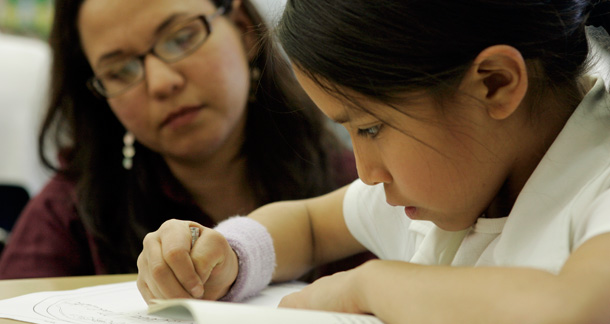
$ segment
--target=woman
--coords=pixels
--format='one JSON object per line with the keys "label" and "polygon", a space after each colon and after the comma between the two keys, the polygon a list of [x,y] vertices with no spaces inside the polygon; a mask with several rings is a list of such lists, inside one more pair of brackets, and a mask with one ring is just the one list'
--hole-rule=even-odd
{"label": "woman", "polygon": [[55,22],[50,39],[54,55],[51,103],[40,136],[40,153],[48,166],[54,165],[45,154],[46,143],[53,141],[61,154],[58,174],[24,211],[0,260],[0,278],[78,275],[134,272],[143,237],[169,218],[195,219],[210,226],[233,215],[247,213],[268,202],[314,196],[329,191],[354,179],[355,171],[349,152],[342,150],[326,127],[322,115],[316,112],[271,44],[261,41],[266,27],[250,1],[168,0],[109,1],[105,0],[58,0],[56,4]]}

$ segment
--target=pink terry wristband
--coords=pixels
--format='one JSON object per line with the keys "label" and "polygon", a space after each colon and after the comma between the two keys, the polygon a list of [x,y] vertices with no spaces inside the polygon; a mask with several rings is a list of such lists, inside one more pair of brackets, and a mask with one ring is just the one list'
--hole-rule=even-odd
{"label": "pink terry wristband", "polygon": [[272,276],[275,266],[275,253],[271,236],[265,227],[256,221],[247,217],[236,216],[228,219],[218,224],[214,229],[224,235],[230,245],[237,255],[239,262],[239,268],[236,280],[227,294],[219,300],[223,301],[239,301],[257,294],[271,282]]}

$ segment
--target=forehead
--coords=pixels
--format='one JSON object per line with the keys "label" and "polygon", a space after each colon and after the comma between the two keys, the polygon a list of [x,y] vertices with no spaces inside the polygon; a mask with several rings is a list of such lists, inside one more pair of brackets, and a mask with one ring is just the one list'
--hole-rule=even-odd
{"label": "forehead", "polygon": [[321,111],[331,119],[337,123],[342,124],[359,120],[364,118],[371,117],[371,113],[376,114],[383,110],[380,103],[374,103],[360,96],[356,94],[351,94],[346,90],[347,95],[353,95],[353,98],[361,97],[358,102],[359,107],[355,107],[355,104],[346,98],[341,98],[330,93],[297,67],[293,65],[296,77],[301,86]]}
{"label": "forehead", "polygon": [[160,14],[169,10],[179,10],[187,12],[204,8],[213,8],[213,3],[209,0],[109,0],[84,0],[79,13],[79,24],[84,22],[93,24],[108,21],[120,21],[131,22],[136,21],[143,17],[154,14]]}
{"label": "forehead", "polygon": [[93,60],[104,52],[117,49],[130,50],[142,50],[142,46],[147,47],[152,41],[155,30],[169,17],[173,15],[193,15],[205,13],[213,13],[214,5],[209,0],[85,0],[80,8],[77,23],[83,49],[88,57]]}

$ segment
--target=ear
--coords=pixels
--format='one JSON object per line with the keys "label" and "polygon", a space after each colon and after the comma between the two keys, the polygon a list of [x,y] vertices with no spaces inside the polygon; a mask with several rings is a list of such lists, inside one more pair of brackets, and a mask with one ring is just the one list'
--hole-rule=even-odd
{"label": "ear", "polygon": [[258,53],[259,48],[259,44],[258,33],[251,18],[247,14],[242,2],[239,0],[234,0],[232,3],[232,10],[229,16],[230,19],[235,25],[241,33],[245,48],[247,56],[249,61],[251,61],[255,58]]}
{"label": "ear", "polygon": [[474,96],[485,104],[488,110],[489,117],[499,120],[504,119],[512,115],[520,105],[524,98],[528,87],[528,76],[525,62],[520,52],[513,47],[505,45],[494,45],[483,50],[476,58],[460,84],[460,89]]}

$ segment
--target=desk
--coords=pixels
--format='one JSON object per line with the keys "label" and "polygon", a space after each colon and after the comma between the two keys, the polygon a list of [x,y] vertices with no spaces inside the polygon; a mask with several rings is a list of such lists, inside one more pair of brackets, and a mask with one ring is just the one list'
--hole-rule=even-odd
{"label": "desk", "polygon": [[[68,290],[91,286],[123,282],[136,280],[137,274],[125,274],[123,275],[107,275],[91,276],[69,277],[47,278],[26,279],[4,280],[0,280],[0,299],[6,299],[34,292],[49,291]],[[0,319],[0,324],[17,323],[24,323],[22,322],[5,319]]]}

